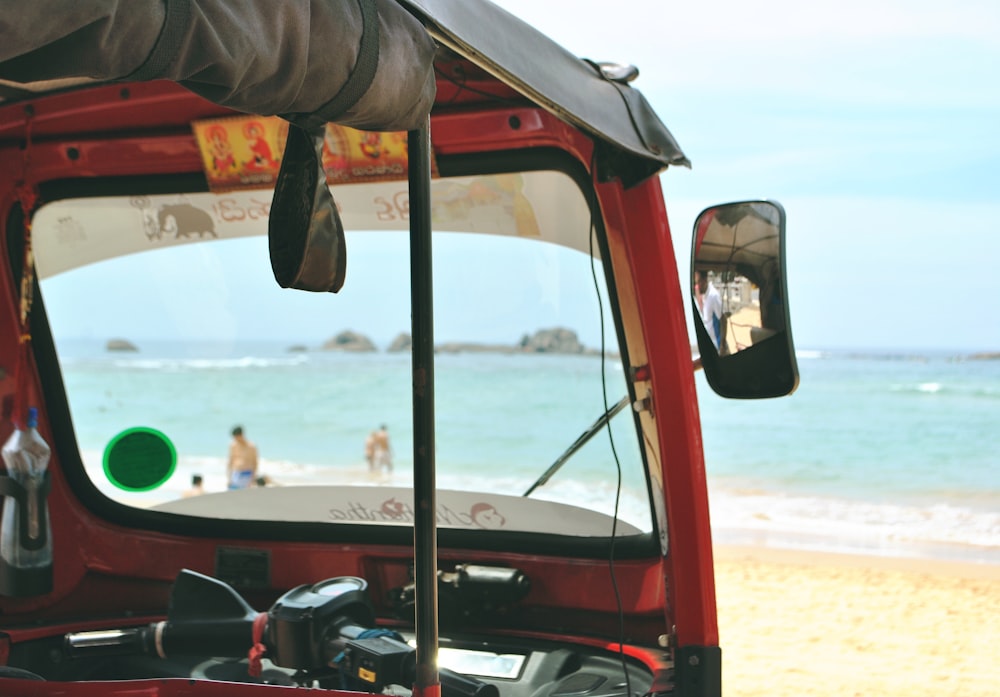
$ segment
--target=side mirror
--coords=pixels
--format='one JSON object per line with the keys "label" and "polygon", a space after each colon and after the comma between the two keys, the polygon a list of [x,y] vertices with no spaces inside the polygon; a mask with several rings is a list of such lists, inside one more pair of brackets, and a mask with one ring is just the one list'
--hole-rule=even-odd
{"label": "side mirror", "polygon": [[697,218],[693,233],[691,279],[695,330],[702,364],[709,385],[721,396],[733,398],[764,398],[791,394],[798,386],[798,372],[792,337],[785,275],[785,212],[779,203],[767,201],[749,201],[706,208]]}

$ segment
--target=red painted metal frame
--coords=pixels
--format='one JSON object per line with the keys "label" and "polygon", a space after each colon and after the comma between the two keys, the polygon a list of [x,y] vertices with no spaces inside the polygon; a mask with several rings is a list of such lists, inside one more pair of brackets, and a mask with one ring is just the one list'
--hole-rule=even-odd
{"label": "red painted metal frame", "polygon": [[[717,646],[718,642],[707,494],[699,422],[683,302],[659,180],[655,177],[627,191],[617,183],[595,184],[609,235],[617,235],[626,247],[643,328],[655,403],[661,415],[657,422],[668,517],[670,553],[661,558],[616,563],[619,591],[629,605],[626,618],[641,641],[651,643],[675,624],[677,645]],[[105,87],[35,99],[30,116],[23,103],[0,107],[0,226],[4,226],[16,201],[12,188],[23,178],[32,183],[65,178],[199,172],[202,162],[187,124],[190,120],[229,113],[167,82]],[[56,443],[51,500],[53,539],[58,541],[54,593],[41,599],[0,599],[0,612],[25,624],[48,617],[115,615],[118,609],[154,613],[163,609],[178,565],[211,574],[218,540],[184,538],[124,528],[95,517],[70,491],[60,471]],[[538,108],[491,104],[436,111],[431,125],[435,151],[438,155],[546,147],[565,150],[588,168],[593,148],[590,139]],[[533,580],[532,596],[539,604],[527,632],[565,618],[567,608],[590,608],[577,627],[562,620],[565,630],[617,633],[617,612],[605,561],[482,554],[467,550],[441,550],[442,562],[482,560],[517,565]],[[344,573],[365,576],[376,589],[403,583],[411,548],[356,547],[346,550],[305,543],[256,543],[237,539],[231,545],[271,550],[274,586],[248,601],[266,605],[284,588]],[[12,392],[12,366],[16,351],[16,286],[8,263],[0,263],[0,370],[0,399]],[[227,692],[224,686],[176,681],[141,681],[133,695],[215,695]],[[73,688],[77,695],[108,694],[107,685],[81,683]],[[37,369],[32,365],[31,400],[43,407]],[[40,687],[26,685],[22,694],[52,694]],[[23,151],[27,119],[31,119],[31,144]],[[0,441],[9,434],[9,423],[0,424]],[[255,686],[245,685],[240,693],[251,694]],[[5,241],[8,231],[0,227],[0,239]]]}
{"label": "red painted metal frame", "polygon": [[635,284],[635,297],[642,320],[655,411],[670,417],[657,419],[669,538],[669,554],[663,559],[667,583],[667,618],[676,628],[676,646],[718,646],[718,637],[714,575],[707,486],[697,398],[683,300],[660,182],[654,177],[627,191],[617,183],[595,184],[605,213],[609,236],[619,234],[626,247]]}

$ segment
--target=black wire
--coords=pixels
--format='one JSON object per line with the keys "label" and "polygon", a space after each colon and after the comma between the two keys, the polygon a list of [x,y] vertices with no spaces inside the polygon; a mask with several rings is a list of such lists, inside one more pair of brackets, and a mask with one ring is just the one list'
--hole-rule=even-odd
{"label": "black wire", "polygon": [[523,100],[509,98],[475,88],[471,87],[462,80],[456,78],[448,74],[435,65],[435,73],[446,81],[458,87],[459,91],[446,104],[452,104],[463,90],[482,96],[486,97],[498,103],[508,105],[519,105],[523,104]]}
{"label": "black wire", "polygon": [[[609,572],[617,607],[619,622],[619,656],[626,685],[626,697],[631,697],[632,693],[631,683],[624,651],[625,623],[623,604],[615,572],[615,550],[622,485],[622,466],[615,446],[611,423],[612,419],[608,419],[606,425],[609,441],[617,472],[617,478],[611,538],[609,553]],[[599,312],[602,397],[604,402],[605,413],[609,413],[609,404],[607,390],[605,327],[603,305],[596,269],[594,250],[594,242],[596,235],[595,215],[598,203],[595,190],[594,207],[591,212],[591,221],[588,240],[592,275]],[[591,155],[591,173],[593,173],[595,164],[595,155]]]}

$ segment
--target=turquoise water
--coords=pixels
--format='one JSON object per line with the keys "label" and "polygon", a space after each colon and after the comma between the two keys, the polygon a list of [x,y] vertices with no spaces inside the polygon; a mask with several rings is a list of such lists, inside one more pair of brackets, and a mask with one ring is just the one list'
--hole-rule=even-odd
{"label": "turquoise water", "polygon": [[[946,556],[1000,564],[1000,361],[961,360],[945,356],[850,355],[815,352],[800,355],[801,388],[791,397],[759,401],[726,401],[711,393],[699,372],[697,378],[715,536],[718,541],[902,555]],[[396,455],[396,481],[406,483],[412,463],[409,354],[289,353],[274,345],[233,348],[180,346],[144,347],[142,354],[105,354],[100,347],[62,345],[63,367],[81,450],[94,459],[114,434],[126,427],[148,424],[168,434],[183,457],[173,488],[183,487],[194,470],[204,473],[210,486],[221,486],[229,428],[240,422],[262,450],[263,471],[277,479],[300,479],[317,470],[362,472],[364,436],[380,423],[388,424]],[[436,395],[439,484],[470,477],[496,479],[498,490],[523,490],[604,411],[600,358],[588,356],[463,355],[438,355]],[[576,455],[557,477],[577,483],[576,496],[597,498],[614,478],[603,436]],[[626,488],[640,489],[641,481],[629,466],[639,451],[628,437],[628,418],[615,419],[615,448],[624,464]],[[608,403],[613,404],[625,394],[619,363],[607,361]]]}
{"label": "turquoise water", "polygon": [[699,390],[708,474],[711,481],[716,538],[892,554],[946,556],[1000,563],[1000,361],[969,360],[946,356],[873,355],[816,353],[800,356],[801,387],[792,397],[746,404],[717,398],[701,380]]}

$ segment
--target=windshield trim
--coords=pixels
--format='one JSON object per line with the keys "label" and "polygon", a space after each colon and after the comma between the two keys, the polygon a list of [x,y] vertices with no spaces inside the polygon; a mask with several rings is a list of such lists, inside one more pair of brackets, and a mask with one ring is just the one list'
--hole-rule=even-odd
{"label": "windshield trim", "polygon": [[[31,316],[33,347],[54,435],[56,453],[70,489],[85,507],[104,520],[132,528],[199,537],[223,537],[242,540],[412,545],[412,527],[370,525],[209,519],[131,507],[107,498],[87,476],[75,434],[55,345],[36,280],[34,311]],[[615,558],[646,558],[659,555],[657,523],[654,515],[652,532],[620,537],[577,537],[529,532],[440,529],[440,545],[496,551],[542,553],[557,556],[607,558],[613,550]],[[596,196],[583,164],[564,151],[554,148],[439,157],[440,174],[445,177],[553,169],[566,174],[577,184],[592,212],[596,206]],[[139,177],[112,177],[55,180],[40,185],[43,200],[50,202],[68,198],[162,194],[208,191],[201,174],[168,174]],[[8,217],[8,245],[17,252],[24,224],[17,208]],[[592,215],[592,223],[597,229],[597,253],[607,258],[601,215]],[[647,485],[647,496],[652,496],[645,452],[640,448]],[[625,345],[618,316],[615,325],[620,347]],[[607,288],[614,302],[615,290],[608,278]],[[628,371],[627,355],[622,354],[623,367]],[[9,259],[21,259],[20,253],[11,253]],[[604,265],[606,276],[611,270]]]}

